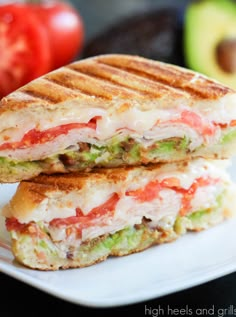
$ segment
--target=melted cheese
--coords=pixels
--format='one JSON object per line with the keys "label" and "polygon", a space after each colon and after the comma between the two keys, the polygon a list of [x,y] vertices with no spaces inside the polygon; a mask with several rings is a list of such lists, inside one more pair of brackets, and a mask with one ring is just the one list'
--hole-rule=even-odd
{"label": "melted cheese", "polygon": [[143,135],[144,131],[150,130],[157,122],[159,120],[163,121],[167,121],[171,119],[175,114],[180,111],[176,111],[170,110],[166,111],[158,109],[145,111],[142,111],[135,108],[129,108],[127,111],[119,113],[120,112],[113,113],[110,115],[102,117],[97,123],[97,134],[99,139],[104,139],[109,138],[115,134],[119,130],[124,128],[136,132],[139,136]]}
{"label": "melted cheese", "polygon": [[0,144],[7,142],[7,140],[13,142],[20,141],[27,132],[32,129],[36,129],[42,131],[65,124],[74,123],[88,123],[93,117],[101,117],[97,122],[96,138],[100,140],[105,140],[115,135],[115,133],[121,129],[126,129],[135,133],[140,136],[142,136],[144,132],[152,129],[155,124],[160,121],[165,122],[174,118],[178,118],[183,110],[189,109],[185,107],[180,107],[176,109],[155,109],[143,111],[135,108],[129,108],[125,111],[121,111],[114,109],[110,111],[105,109],[86,107],[77,109],[73,107],[70,109],[60,109],[60,111],[49,112],[49,111],[38,117],[38,113],[30,113],[27,115],[23,112],[19,111],[14,115],[12,113],[12,127],[4,127],[4,122],[1,123]]}
{"label": "melted cheese", "polygon": [[208,101],[194,101],[194,108],[183,101],[183,105],[175,104],[168,106],[162,107],[160,100],[160,105],[153,105],[153,109],[145,110],[140,110],[138,105],[125,104],[121,101],[116,100],[116,104],[106,109],[101,107],[96,106],[96,100],[93,105],[81,106],[76,105],[76,100],[71,102],[66,105],[61,105],[52,111],[49,109],[40,110],[40,106],[36,109],[33,108],[23,109],[11,113],[7,112],[1,115],[0,130],[0,144],[4,143],[10,140],[13,142],[20,141],[27,131],[33,129],[37,129],[42,131],[48,129],[65,124],[74,123],[86,123],[95,117],[100,117],[97,128],[97,139],[104,140],[114,135],[117,130],[125,128],[138,134],[142,135],[144,131],[150,130],[159,121],[163,122],[177,118],[183,110],[193,111],[201,117],[204,122],[213,122],[227,124],[236,119],[236,114],[235,99],[234,95],[229,95],[222,98],[218,101],[217,106]]}
{"label": "melted cheese", "polygon": [[[209,144],[217,144],[221,137],[221,128],[216,129],[215,134],[211,136],[205,136],[194,128],[182,123],[171,123],[171,120],[179,119],[183,110],[193,111],[190,107],[180,106],[175,109],[170,108],[162,109],[154,109],[143,111],[136,108],[128,107],[121,111],[120,108],[115,108],[107,109],[92,107],[69,107],[52,112],[46,110],[42,116],[38,116],[38,113],[30,112],[28,115],[20,111],[12,115],[11,120],[12,128],[2,128],[7,124],[1,121],[0,145],[7,142],[16,142],[22,140],[23,136],[30,130],[35,129],[42,131],[65,124],[74,123],[88,123],[93,117],[98,117],[96,131],[90,128],[74,129],[65,134],[59,136],[47,143],[32,145],[28,148],[0,150],[0,155],[4,157],[12,157],[19,160],[36,160],[43,159],[51,155],[59,153],[68,147],[76,145],[80,142],[86,142],[99,145],[105,145],[108,140],[118,134],[127,135],[141,143],[146,147],[156,141],[174,137],[182,137],[187,136],[190,141],[190,150],[194,150],[206,141]],[[205,125],[210,124],[212,118],[216,119],[215,115],[211,117],[206,108],[202,109],[200,107],[194,112],[201,118]],[[217,122],[221,122],[221,116],[223,123],[231,121],[226,115],[228,108],[226,105],[222,106],[217,112],[219,115]]]}

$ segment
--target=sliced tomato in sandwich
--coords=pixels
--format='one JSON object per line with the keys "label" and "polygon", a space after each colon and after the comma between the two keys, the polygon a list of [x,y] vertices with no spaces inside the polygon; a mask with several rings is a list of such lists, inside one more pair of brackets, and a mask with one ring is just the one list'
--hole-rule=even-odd
{"label": "sliced tomato in sandwich", "polygon": [[[114,213],[116,205],[120,199],[118,194],[114,193],[107,201],[100,205],[94,208],[85,216],[80,208],[76,208],[76,216],[69,217],[65,218],[56,218],[50,221],[50,225],[57,227],[74,225],[77,224],[77,232],[81,232],[81,230],[88,227],[92,225],[94,221],[98,220],[100,226],[102,223],[100,220],[101,217],[111,217]],[[17,219],[12,217],[6,219],[6,224],[7,230],[12,231],[10,230],[22,231],[27,230],[28,224],[21,224]],[[30,232],[33,234],[36,232]]]}
{"label": "sliced tomato in sandwich", "polygon": [[96,129],[96,122],[92,121],[93,119],[90,122],[86,123],[72,123],[63,125],[48,129],[44,131],[40,131],[35,129],[33,129],[27,132],[24,136],[21,141],[15,142],[7,142],[0,145],[0,150],[26,148],[36,144],[43,144],[50,141],[54,140],[57,137],[64,134],[68,134],[70,130],[77,129],[86,128]]}
{"label": "sliced tomato in sandwich", "polygon": [[127,197],[128,196],[132,196],[136,199],[141,202],[150,201],[158,197],[159,192],[162,188],[161,184],[157,181],[151,181],[143,188],[126,192]]}
{"label": "sliced tomato in sandwich", "polygon": [[185,110],[181,113],[181,117],[178,119],[170,120],[170,122],[175,123],[183,123],[191,127],[203,135],[207,135],[210,136],[215,134],[216,128],[214,124],[210,124],[202,121],[202,119],[199,115],[192,111],[186,110]]}
{"label": "sliced tomato in sandwich", "polygon": [[117,193],[114,193],[106,202],[94,208],[86,215],[84,215],[81,209],[77,208],[76,212],[76,216],[74,216],[66,218],[58,218],[51,221],[50,224],[51,225],[57,226],[75,224],[79,224],[81,228],[84,228],[90,226],[92,221],[96,219],[100,218],[103,216],[112,216],[115,210],[115,207],[118,201],[119,201],[119,197]]}
{"label": "sliced tomato in sandwich", "polygon": [[166,188],[173,188],[174,190],[182,195],[182,203],[180,213],[181,216],[185,216],[191,209],[191,202],[195,195],[198,188],[206,186],[217,183],[218,179],[215,179],[208,177],[207,178],[203,177],[197,178],[188,189],[181,188],[181,185],[179,179],[174,177],[166,178],[159,182],[157,181],[151,181],[143,188],[131,191],[126,192],[126,196],[133,196],[137,200],[142,203],[151,201],[158,198],[160,191]]}

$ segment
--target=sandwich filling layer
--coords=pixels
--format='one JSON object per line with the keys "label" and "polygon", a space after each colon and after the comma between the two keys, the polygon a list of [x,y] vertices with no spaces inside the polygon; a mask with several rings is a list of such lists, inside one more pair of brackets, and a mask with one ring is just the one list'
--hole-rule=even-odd
{"label": "sandwich filling layer", "polygon": [[[173,237],[184,232],[182,225],[182,219],[189,219],[187,229],[200,230],[220,221],[231,212],[226,203],[232,200],[229,197],[233,186],[224,170],[226,162],[211,162],[201,159],[177,164],[167,164],[156,167],[138,168],[114,169],[81,174],[78,178],[71,176],[41,176],[32,181],[25,181],[20,184],[16,193],[9,204],[5,206],[3,212],[7,218],[6,223],[7,228],[12,234],[14,245],[20,247],[23,236],[32,239],[49,241],[58,252],[58,256],[66,259],[69,251],[73,260],[79,248],[101,239],[119,234],[128,228],[138,228],[145,223],[146,230],[155,234],[155,243],[159,243],[159,235]],[[204,216],[219,211],[220,217],[213,217],[210,223]],[[200,219],[206,219],[205,221],[196,222],[200,225],[191,227],[190,223]],[[80,182],[72,186],[73,182]],[[26,250],[25,246],[22,250]]]}
{"label": "sandwich filling layer", "polygon": [[155,244],[160,244],[173,241],[188,231],[198,231],[206,229],[223,221],[228,215],[228,210],[222,205],[222,201],[219,197],[217,206],[205,210],[201,210],[185,216],[178,216],[174,223],[169,223],[168,219],[163,218],[155,227],[150,226],[148,221],[145,217],[141,224],[126,227],[113,233],[108,233],[84,242],[77,244],[72,241],[64,245],[58,241],[54,241],[47,229],[42,223],[31,223],[24,226],[24,229],[19,230],[15,228],[10,229],[12,240],[12,250],[17,260],[24,265],[31,268],[42,270],[55,270],[68,268],[89,266],[105,260],[108,256],[122,256],[141,251]]}
{"label": "sandwich filling layer", "polygon": [[[100,148],[109,147],[114,143],[112,139],[119,140],[121,143],[131,139],[133,144],[138,144],[144,150],[148,151],[149,147],[158,148],[159,143],[174,139],[177,139],[180,144],[182,139],[187,139],[186,150],[192,152],[196,151],[200,147],[207,147],[213,144],[220,144],[230,132],[232,137],[232,129],[235,133],[236,117],[236,113],[233,120],[226,116],[222,121],[218,119],[217,121],[207,118],[204,114],[199,111],[194,111],[187,107],[180,107],[177,110],[171,109],[139,111],[135,109],[127,110],[123,110],[122,115],[114,113],[109,114],[107,110],[103,115],[94,116],[85,122],[75,121],[75,118],[63,118],[65,123],[60,125],[56,125],[51,117],[51,125],[46,122],[26,124],[21,129],[15,128],[10,128],[0,132],[0,157],[14,158],[16,160],[43,160],[50,156],[57,154],[61,154],[70,148],[81,151],[85,148],[89,149],[92,145]],[[130,115],[134,112],[138,112],[138,115]],[[225,111],[227,109],[222,109],[221,114]],[[94,109],[94,111],[99,113],[98,109]],[[91,108],[86,110],[90,112]]]}
{"label": "sandwich filling layer", "polygon": [[[74,172],[93,168],[94,167],[117,167],[127,165],[138,165],[142,164],[182,160],[200,156],[205,156],[213,158],[218,157],[227,157],[230,153],[234,151],[236,143],[236,129],[233,122],[232,124],[221,130],[217,127],[207,128],[208,133],[203,137],[199,135],[193,130],[184,126],[180,127],[175,126],[157,127],[147,133],[142,137],[135,135],[122,132],[106,141],[93,141],[89,135],[83,136],[83,131],[79,130],[64,130],[64,134],[55,137],[49,132],[37,135],[37,132],[30,134],[21,141],[13,144],[9,143],[2,144],[2,152],[0,144],[0,155],[8,155],[0,157],[0,175],[8,181],[17,181],[21,179],[31,178],[41,173],[61,173]],[[62,147],[58,148],[58,144],[66,144]],[[88,135],[90,129],[86,128],[85,130]],[[208,145],[207,148],[204,143],[207,139]],[[19,149],[17,149],[17,143],[21,144]]]}

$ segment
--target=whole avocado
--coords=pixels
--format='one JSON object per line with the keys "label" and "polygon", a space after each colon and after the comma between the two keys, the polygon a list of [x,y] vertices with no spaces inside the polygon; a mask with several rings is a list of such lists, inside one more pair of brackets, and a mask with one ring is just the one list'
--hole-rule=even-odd
{"label": "whole avocado", "polygon": [[200,1],[193,1],[186,7],[184,26],[184,54],[186,66],[196,71],[200,72],[217,80],[231,87],[236,89],[236,2],[231,0],[202,0]]}

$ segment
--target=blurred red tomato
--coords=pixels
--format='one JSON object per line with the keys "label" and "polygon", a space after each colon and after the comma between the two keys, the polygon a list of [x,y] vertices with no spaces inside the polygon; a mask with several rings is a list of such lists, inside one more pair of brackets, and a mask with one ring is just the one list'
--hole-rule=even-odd
{"label": "blurred red tomato", "polygon": [[84,39],[84,31],[82,18],[74,7],[67,2],[52,1],[37,1],[37,3],[27,3],[21,4],[17,3],[5,4],[0,5],[0,98],[6,95],[30,81],[54,69],[69,63],[81,52]]}
{"label": "blurred red tomato", "polygon": [[20,86],[25,84],[29,81],[49,71],[51,67],[51,56],[48,37],[45,29],[32,14],[30,9],[24,5],[9,4],[9,5],[0,5],[0,97],[5,95],[16,89]]}
{"label": "blurred red tomato", "polygon": [[57,68],[62,66],[74,59],[81,50],[84,40],[84,31],[83,22],[81,17],[78,12],[69,3],[56,1],[49,1],[45,2],[31,5],[36,15],[40,20],[47,30],[49,38],[49,42],[51,47],[52,60],[53,68]]}

